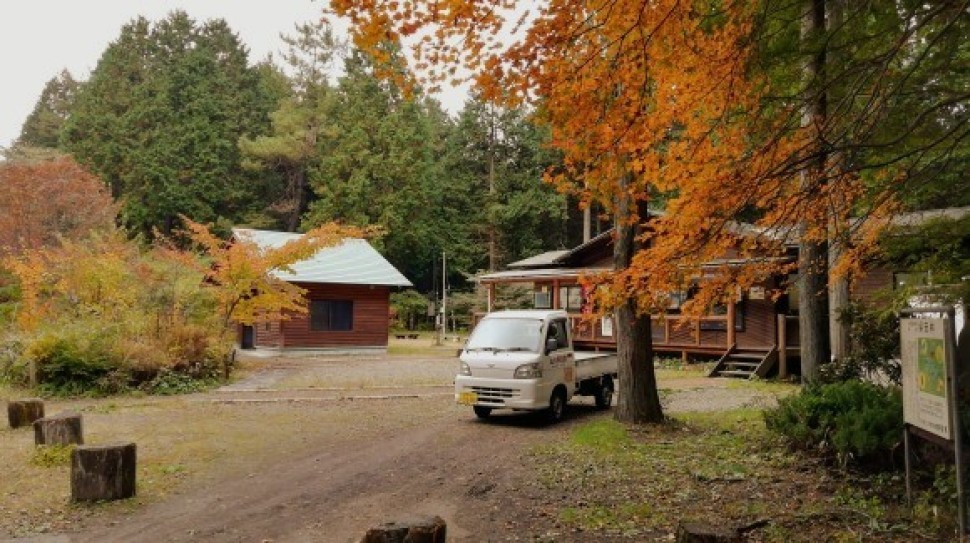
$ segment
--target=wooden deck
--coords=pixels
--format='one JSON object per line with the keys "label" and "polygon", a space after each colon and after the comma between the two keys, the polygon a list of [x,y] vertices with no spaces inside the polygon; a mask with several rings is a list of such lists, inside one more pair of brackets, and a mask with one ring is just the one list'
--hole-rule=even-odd
{"label": "wooden deck", "polygon": [[[760,353],[758,358],[765,362],[771,357],[773,363],[763,366],[759,363],[759,372],[764,373],[765,366],[772,370],[777,363],[779,377],[787,378],[792,363],[798,363],[798,320],[797,316],[775,315],[771,327],[759,327],[749,326],[743,330],[731,329],[728,325],[735,317],[730,315],[691,317],[676,315],[655,316],[651,320],[654,353],[678,356],[685,362],[700,359],[723,361],[736,352]],[[597,317],[578,313],[569,313],[575,347],[580,350],[605,351],[616,351],[613,319]],[[473,323],[477,323],[485,313],[475,313]]]}

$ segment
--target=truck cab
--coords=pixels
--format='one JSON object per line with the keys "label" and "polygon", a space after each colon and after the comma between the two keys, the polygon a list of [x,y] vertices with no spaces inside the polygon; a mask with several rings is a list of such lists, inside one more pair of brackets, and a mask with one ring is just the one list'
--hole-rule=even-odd
{"label": "truck cab", "polygon": [[562,311],[523,310],[490,313],[479,322],[460,354],[460,366],[455,382],[455,398],[459,404],[472,406],[477,416],[485,419],[496,408],[533,411],[544,410],[552,421],[562,418],[566,403],[576,394],[599,394],[597,405],[604,403],[607,408],[612,400],[613,381],[616,371],[615,354],[606,353],[578,357],[572,346],[569,316]]}

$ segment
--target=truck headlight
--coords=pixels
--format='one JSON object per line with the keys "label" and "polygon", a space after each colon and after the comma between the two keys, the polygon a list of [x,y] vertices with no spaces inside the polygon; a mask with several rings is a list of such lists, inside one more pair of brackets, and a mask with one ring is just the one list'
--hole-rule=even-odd
{"label": "truck headlight", "polygon": [[459,374],[463,376],[471,376],[471,373],[470,368],[466,362],[462,361],[460,363]]}
{"label": "truck headlight", "polygon": [[514,378],[523,379],[542,378],[542,372],[538,361],[533,363],[525,364],[517,367],[514,372]]}

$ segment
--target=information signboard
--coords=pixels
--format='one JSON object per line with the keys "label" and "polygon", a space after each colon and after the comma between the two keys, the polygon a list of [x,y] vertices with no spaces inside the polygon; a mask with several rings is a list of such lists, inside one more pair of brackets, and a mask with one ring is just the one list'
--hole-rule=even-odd
{"label": "information signboard", "polygon": [[900,321],[904,419],[906,423],[948,440],[953,440],[952,399],[950,380],[954,374],[953,367],[953,320],[941,318],[905,318]]}

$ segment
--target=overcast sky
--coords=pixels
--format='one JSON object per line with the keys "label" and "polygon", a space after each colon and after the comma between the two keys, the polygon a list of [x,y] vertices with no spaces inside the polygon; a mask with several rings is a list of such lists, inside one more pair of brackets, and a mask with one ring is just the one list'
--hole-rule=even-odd
{"label": "overcast sky", "polygon": [[[250,1],[240,0],[0,0],[0,94],[0,147],[9,147],[19,135],[22,124],[34,106],[46,82],[66,67],[77,79],[86,79],[109,43],[118,37],[122,25],[141,14],[152,21],[162,19],[171,11],[181,9],[197,20],[223,18],[249,48],[251,61],[260,60],[270,53],[278,53],[283,45],[279,37],[281,33],[292,34],[295,24],[318,19],[324,6],[322,1],[298,0]],[[453,112],[461,106],[462,96],[441,96],[444,106]]]}

